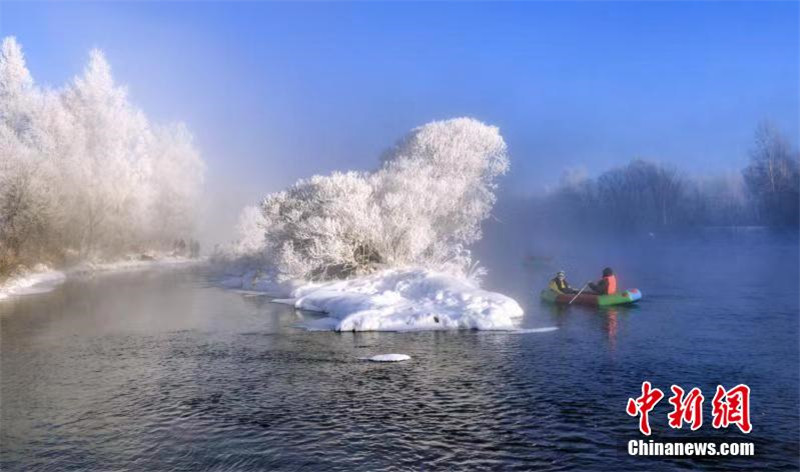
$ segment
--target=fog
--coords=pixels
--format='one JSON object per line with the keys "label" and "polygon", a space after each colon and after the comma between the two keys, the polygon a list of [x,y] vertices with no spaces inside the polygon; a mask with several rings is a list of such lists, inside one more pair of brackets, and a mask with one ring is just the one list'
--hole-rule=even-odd
{"label": "fog", "polygon": [[585,169],[565,169],[558,184],[538,195],[522,196],[507,192],[501,195],[492,220],[483,225],[489,238],[478,245],[484,261],[509,257],[517,263],[538,264],[544,259],[551,262],[554,254],[566,254],[571,247],[581,254],[584,248],[602,247],[604,252],[619,250],[637,251],[662,241],[685,237],[705,237],[716,232],[746,232],[750,230],[797,233],[800,214],[800,153],[771,122],[762,122],[754,129],[748,162],[741,170],[711,175],[694,175],[670,163],[635,159],[624,165],[598,172],[593,179]]}
{"label": "fog", "polygon": [[[507,195],[530,197],[557,186],[564,168],[583,168],[590,178],[637,158],[674,165],[688,175],[709,177],[737,174],[747,165],[755,127],[770,118],[791,144],[797,144],[797,25],[795,4],[610,5],[500,4],[388,5],[380,9],[358,4],[300,4],[272,3],[114,4],[81,3],[67,5],[12,2],[3,6],[3,35],[15,35],[26,49],[31,73],[43,87],[58,88],[79,73],[93,47],[103,50],[118,83],[127,86],[131,102],[156,123],[185,122],[206,165],[201,217],[197,226],[205,251],[231,239],[239,209],[304,178],[337,170],[376,170],[376,158],[400,136],[421,123],[467,115],[499,127],[509,147],[511,170],[501,183]],[[731,44],[737,44],[737,54],[729,54]]]}
{"label": "fog", "polygon": [[[200,239],[209,254],[238,237],[254,247],[261,237],[265,242],[264,252],[280,254],[295,236],[281,236],[280,226],[253,223],[249,235],[236,234],[244,208],[259,206],[268,222],[289,210],[269,216],[272,191],[283,178],[265,174],[262,186],[224,170],[202,188],[205,166],[185,124],[152,124],[146,114],[130,101],[126,87],[115,84],[111,69],[101,50],[92,50],[86,70],[63,87],[48,90],[33,81],[20,45],[11,37],[4,39],[2,55],[3,129],[3,266],[7,272],[17,264],[52,263],[90,258],[115,258],[129,253],[171,249],[178,240]],[[797,227],[800,173],[798,152],[790,137],[773,122],[763,121],[753,130],[746,163],[741,169],[703,176],[694,175],[671,162],[639,159],[608,169],[565,167],[557,183],[533,195],[514,190],[514,177],[520,158],[511,154],[511,172],[502,181],[499,214],[514,209],[508,217],[522,234],[537,233],[536,226],[544,223],[550,233],[615,235],[676,233],[708,226],[750,226]],[[457,152],[445,144],[433,152],[390,147],[391,140],[373,157],[372,170],[380,166],[378,157],[409,155],[432,166],[430,171],[413,171],[396,186],[408,208],[390,210],[390,204],[380,201],[388,169],[363,178],[357,165],[337,169],[352,172],[353,185],[330,184],[342,191],[342,202],[358,202],[356,186],[380,197],[368,206],[390,220],[369,219],[367,207],[351,213],[363,218],[364,225],[354,224],[349,235],[327,235],[329,249],[314,248],[314,253],[328,252],[318,269],[285,269],[295,276],[309,277],[315,270],[343,264],[355,267],[364,265],[333,254],[354,244],[370,253],[364,257],[396,264],[454,260],[481,236],[476,225],[491,212],[493,182],[481,191],[465,187],[462,196],[453,187],[469,181],[467,143],[482,133],[477,130],[453,134],[433,124],[426,143],[462,142]],[[470,223],[447,227],[457,212],[439,214],[432,210],[459,207]],[[325,214],[341,228],[348,218],[311,208],[309,229],[315,225],[313,214]],[[314,201],[301,182],[294,188],[300,207]],[[309,264],[311,252],[298,259],[294,251],[282,259]],[[401,226],[387,221],[418,211],[417,219],[404,218]],[[496,152],[477,145],[476,155],[489,156]],[[310,184],[320,189],[323,177],[313,177]],[[410,238],[404,249],[397,246],[402,238]],[[435,257],[437,244],[446,250]],[[506,143],[498,136],[506,159]],[[452,198],[450,203],[436,200],[441,197]],[[433,205],[425,216],[422,207]],[[508,173],[507,159],[501,173]]]}
{"label": "fog", "polygon": [[[792,214],[790,193],[772,189],[757,202],[758,186],[745,181],[760,123],[766,123],[791,157],[796,151],[798,136],[797,44],[796,4],[726,6],[713,4],[694,5],[690,16],[674,5],[583,5],[566,10],[558,4],[505,4],[490,9],[484,4],[390,5],[378,10],[365,5],[217,4],[7,4],[3,9],[3,34],[16,36],[25,49],[27,67],[40,90],[59,90],[81,74],[90,50],[100,48],[113,73],[114,84],[126,90],[128,105],[144,113],[153,128],[183,122],[194,153],[205,163],[204,179],[193,205],[191,238],[200,240],[204,254],[236,238],[235,227],[241,210],[303,178],[340,171],[376,171],[380,156],[409,129],[436,120],[466,115],[498,127],[507,144],[511,170],[499,182],[498,207],[528,201],[527,218],[569,228],[583,224],[595,232],[617,228],[645,233],[704,225],[780,225]],[[625,180],[632,161],[654,164],[654,173],[638,165],[644,175],[676,171],[679,199],[662,196],[632,212],[619,211],[638,191],[629,187],[613,202],[614,178]],[[680,22],[679,29],[652,28],[662,22]],[[732,43],[741,44],[735,56],[725,53]],[[755,35],[762,39],[758,44],[739,40]],[[349,28],[341,28],[341,18],[349,18]],[[784,173],[791,181],[791,163]]]}

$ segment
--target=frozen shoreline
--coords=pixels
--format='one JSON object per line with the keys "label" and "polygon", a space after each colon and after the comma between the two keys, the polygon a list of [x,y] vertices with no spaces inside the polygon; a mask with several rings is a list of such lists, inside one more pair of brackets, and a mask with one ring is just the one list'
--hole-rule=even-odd
{"label": "frozen shoreline", "polygon": [[[273,302],[287,304],[301,310],[322,313],[322,317],[311,319],[300,325],[304,329],[315,331],[402,331],[453,330],[462,329],[488,331],[531,332],[544,332],[555,328],[520,330],[523,310],[515,300],[502,294],[481,289],[474,281],[434,271],[418,268],[386,270],[357,278],[319,283],[304,283],[296,281],[277,283],[269,272],[249,270],[242,275],[226,274],[218,279],[217,283],[225,288],[276,297]],[[86,277],[102,273],[188,266],[204,262],[204,260],[170,256],[156,257],[152,259],[131,258],[112,262],[85,262],[62,271],[54,270],[42,265],[8,280],[0,286],[0,300],[52,291],[70,277]]]}
{"label": "frozen shoreline", "polygon": [[62,270],[55,270],[43,264],[39,264],[32,269],[11,277],[0,285],[0,302],[13,297],[45,293],[51,291],[63,283],[69,277],[85,277],[100,273],[117,272],[148,269],[162,267],[172,267],[202,263],[205,259],[192,259],[184,257],[170,256],[156,257],[145,260],[135,257],[109,262],[96,262],[86,261]]}
{"label": "frozen shoreline", "polygon": [[16,275],[9,278],[0,285],[0,301],[16,296],[29,295],[48,292],[64,282],[66,276],[64,272],[51,269],[43,264],[39,264],[31,271]]}

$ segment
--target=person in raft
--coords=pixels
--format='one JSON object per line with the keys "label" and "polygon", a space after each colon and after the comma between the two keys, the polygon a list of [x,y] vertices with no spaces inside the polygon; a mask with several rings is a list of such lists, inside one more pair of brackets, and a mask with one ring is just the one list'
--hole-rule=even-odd
{"label": "person in raft", "polygon": [[564,271],[558,271],[554,278],[550,280],[549,285],[549,289],[557,293],[562,294],[574,294],[578,291],[571,287],[566,279],[566,275]]}
{"label": "person in raft", "polygon": [[589,289],[599,295],[611,295],[616,293],[617,287],[616,278],[612,269],[606,266],[602,273],[602,278],[596,282],[589,282]]}

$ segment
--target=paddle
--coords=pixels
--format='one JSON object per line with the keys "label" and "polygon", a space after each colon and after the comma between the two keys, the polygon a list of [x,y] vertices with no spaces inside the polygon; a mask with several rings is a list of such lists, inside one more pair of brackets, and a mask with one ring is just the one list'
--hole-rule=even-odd
{"label": "paddle", "polygon": [[587,282],[575,296],[569,301],[568,305],[571,305],[574,300],[587,288],[589,284],[589,282]]}

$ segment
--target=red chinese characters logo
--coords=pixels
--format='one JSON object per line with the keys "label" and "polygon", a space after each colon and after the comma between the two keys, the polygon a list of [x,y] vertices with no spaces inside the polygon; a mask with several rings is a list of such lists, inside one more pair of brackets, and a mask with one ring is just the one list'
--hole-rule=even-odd
{"label": "red chinese characters logo", "polygon": [[664,396],[664,394],[660,389],[652,387],[650,382],[644,381],[642,384],[642,395],[635,399],[629,398],[626,410],[627,414],[631,416],[635,416],[640,415],[639,424],[639,428],[643,435],[650,435],[651,431],[649,423],[649,413]]}
{"label": "red chinese characters logo", "polygon": [[750,421],[749,406],[750,389],[747,385],[740,384],[726,391],[721,385],[717,386],[716,393],[712,401],[712,410],[713,420],[712,424],[714,428],[727,428],[730,424],[734,424],[744,433],[749,433],[752,429],[752,425]]}
{"label": "red chinese characters logo", "polygon": [[[746,434],[751,432],[752,426],[750,419],[750,388],[746,385],[740,384],[728,390],[719,384],[712,401],[713,428],[726,428],[733,424]],[[689,424],[692,431],[699,429],[703,423],[703,404],[705,399],[700,389],[696,387],[691,389],[688,393],[678,385],[672,385],[671,390],[673,394],[668,401],[672,407],[672,411],[667,415],[669,427],[678,429],[683,427],[684,423]],[[641,396],[627,399],[626,413],[631,416],[639,416],[639,428],[642,434],[650,436],[651,432],[649,420],[649,414],[665,395],[659,388],[654,388],[650,382],[644,381],[641,388]]]}
{"label": "red chinese characters logo", "polygon": [[672,384],[671,389],[674,395],[669,399],[669,403],[673,405],[673,411],[668,414],[669,426],[673,428],[682,428],[684,422],[691,424],[691,431],[699,429],[702,425],[703,421],[703,416],[702,407],[704,400],[702,393],[699,388],[694,387],[684,399],[684,390],[680,387]]}

